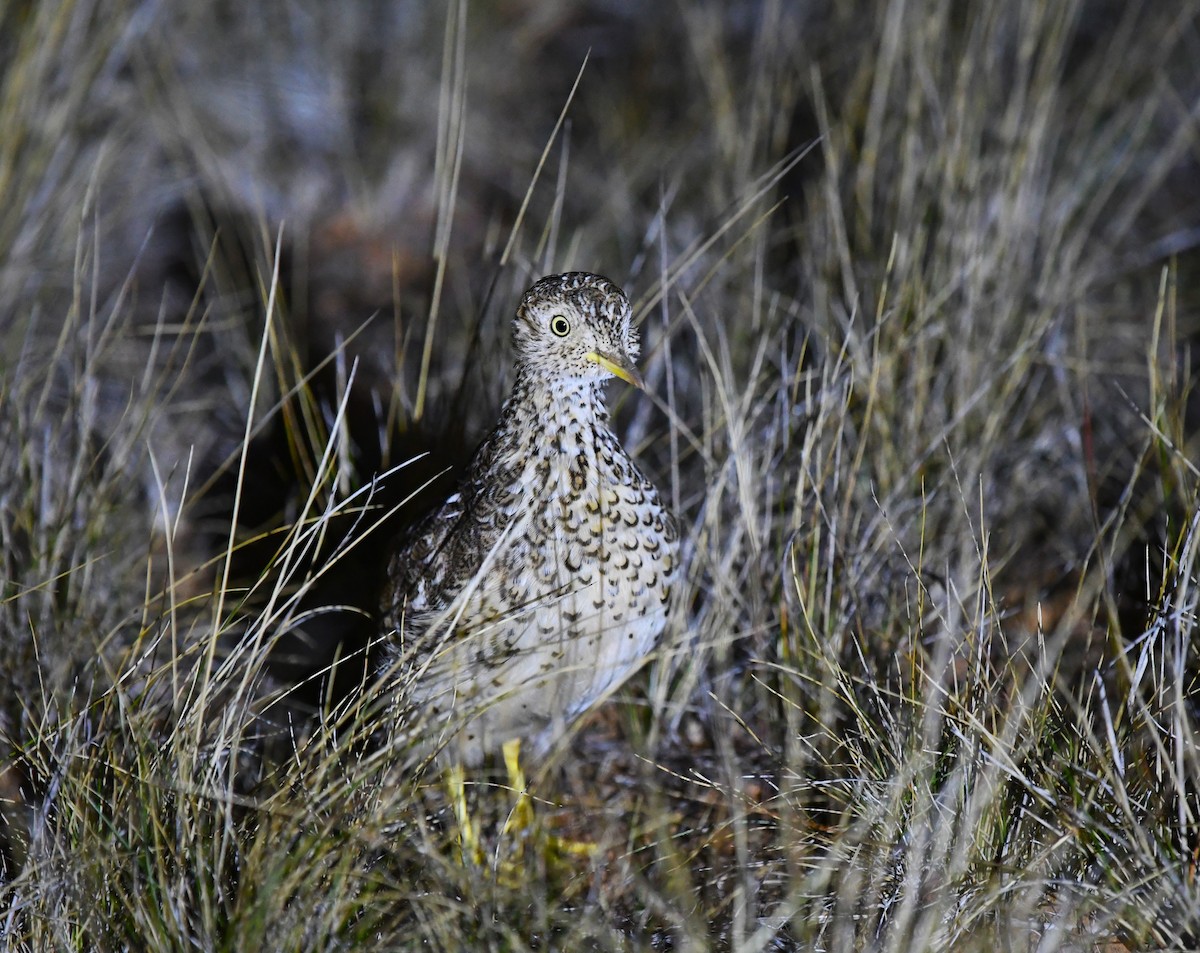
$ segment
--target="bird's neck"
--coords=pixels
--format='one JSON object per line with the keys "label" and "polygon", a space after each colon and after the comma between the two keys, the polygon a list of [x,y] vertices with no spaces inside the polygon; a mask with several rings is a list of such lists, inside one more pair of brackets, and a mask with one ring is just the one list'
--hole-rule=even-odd
{"label": "bird's neck", "polygon": [[606,403],[604,381],[549,379],[525,372],[519,372],[504,408],[505,415],[532,415],[548,429],[565,428],[569,419],[573,418],[577,425],[581,423],[607,424],[609,415]]}
{"label": "bird's neck", "polygon": [[497,435],[502,445],[508,445],[509,451],[528,459],[573,452],[572,448],[585,444],[592,447],[597,439],[606,440],[610,434],[603,382],[587,381],[550,381],[531,374],[519,373],[503,409]]}

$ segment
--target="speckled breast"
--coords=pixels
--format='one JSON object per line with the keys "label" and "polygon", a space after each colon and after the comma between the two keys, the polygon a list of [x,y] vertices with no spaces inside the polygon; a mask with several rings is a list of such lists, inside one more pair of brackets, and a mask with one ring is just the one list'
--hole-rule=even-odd
{"label": "speckled breast", "polygon": [[678,532],[655,487],[642,475],[606,428],[586,433],[570,425],[550,443],[521,448],[509,473],[514,474],[507,534],[491,555],[480,585],[467,601],[440,669],[440,691],[480,709],[456,741],[468,762],[509,737],[524,736],[537,747],[547,747],[565,724],[621,683],[654,647],[665,623],[671,589],[678,567]]}

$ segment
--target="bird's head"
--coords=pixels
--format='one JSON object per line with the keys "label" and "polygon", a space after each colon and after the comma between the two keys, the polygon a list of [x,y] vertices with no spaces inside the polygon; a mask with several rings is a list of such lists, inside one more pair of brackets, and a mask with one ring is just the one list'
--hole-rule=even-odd
{"label": "bird's head", "polygon": [[631,325],[631,307],[624,293],[614,283],[603,277],[581,271],[541,278],[526,292],[517,310],[514,325],[514,346],[519,367],[552,385],[600,383],[614,376],[643,389],[644,382],[634,363],[639,351],[638,333]]}

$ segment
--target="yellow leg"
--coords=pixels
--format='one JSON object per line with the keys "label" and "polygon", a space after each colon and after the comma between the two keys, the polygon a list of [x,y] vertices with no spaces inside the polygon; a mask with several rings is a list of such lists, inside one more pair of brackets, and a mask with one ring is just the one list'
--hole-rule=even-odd
{"label": "yellow leg", "polygon": [[447,770],[445,783],[458,826],[460,850],[464,861],[482,865],[484,860],[484,856],[474,821],[471,817],[465,794],[465,773],[461,763],[456,763]]}
{"label": "yellow leg", "polygon": [[520,762],[520,737],[505,742],[502,750],[510,787],[516,794],[517,800],[503,827],[503,834],[528,831],[533,827],[534,819],[533,803],[527,791],[527,783]]}
{"label": "yellow leg", "polygon": [[[465,789],[465,770],[460,762],[446,769],[445,786],[457,822],[459,845],[463,862],[480,866],[485,865],[485,856],[477,825],[470,812]],[[504,744],[502,751],[510,788],[515,793],[515,802],[502,830],[503,835],[531,835],[537,827],[533,801],[527,790],[527,781],[520,763],[520,739],[514,739]],[[539,830],[535,840],[546,860],[552,863],[560,862],[568,856],[591,856],[596,850],[596,844],[568,840]],[[514,878],[515,860],[500,861],[499,872],[501,878]],[[524,852],[524,839],[515,846],[514,858],[520,858]]]}
{"label": "yellow leg", "polygon": [[[503,834],[526,833],[534,830],[536,822],[533,800],[528,793],[526,780],[520,764],[520,738],[505,742],[502,750],[510,787],[516,793],[517,799],[503,829]],[[572,841],[540,831],[539,840],[548,859],[553,860],[568,855],[588,857],[595,853],[596,844]]]}

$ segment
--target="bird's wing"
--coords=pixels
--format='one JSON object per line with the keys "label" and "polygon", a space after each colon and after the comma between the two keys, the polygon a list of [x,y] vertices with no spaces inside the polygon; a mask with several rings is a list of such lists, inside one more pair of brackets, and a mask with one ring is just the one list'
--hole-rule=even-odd
{"label": "bird's wing", "polygon": [[388,569],[390,584],[384,607],[392,627],[398,626],[400,618],[419,619],[446,609],[480,569],[488,555],[500,540],[511,519],[518,493],[516,476],[497,464],[500,457],[497,434],[493,433],[480,445],[456,491],[440,506],[413,527],[392,556]]}

